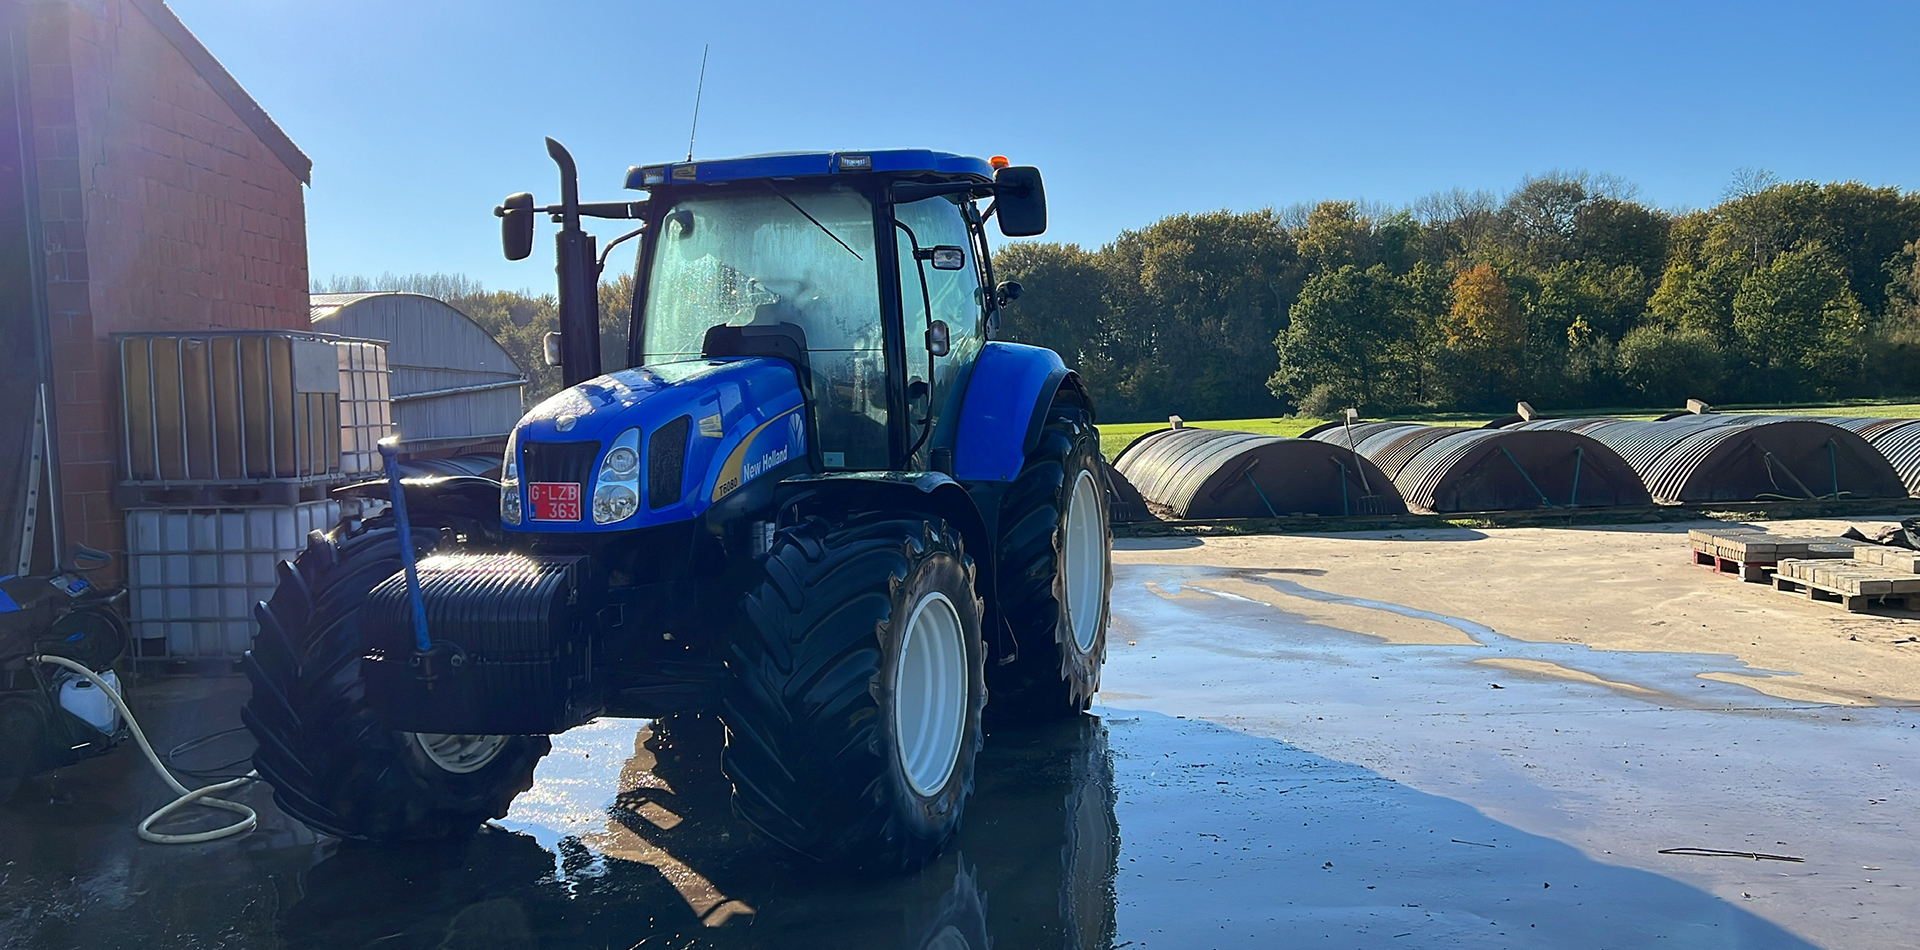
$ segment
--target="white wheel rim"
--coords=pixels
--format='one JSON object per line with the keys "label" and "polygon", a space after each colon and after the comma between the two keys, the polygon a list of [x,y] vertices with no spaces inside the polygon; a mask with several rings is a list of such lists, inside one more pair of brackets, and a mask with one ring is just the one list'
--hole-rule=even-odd
{"label": "white wheel rim", "polygon": [[932,797],[945,787],[958,765],[964,733],[969,679],[964,629],[954,605],[942,592],[925,594],[913,608],[898,655],[893,678],[893,712],[895,741],[901,767],[910,786],[922,797]]}
{"label": "white wheel rim", "polygon": [[446,772],[460,774],[470,773],[485,767],[499,755],[510,737],[503,735],[473,735],[413,733],[414,738],[429,760]]}
{"label": "white wheel rim", "polygon": [[1076,645],[1082,654],[1091,651],[1099,631],[1102,598],[1107,567],[1103,541],[1104,527],[1099,520],[1099,489],[1090,471],[1082,470],[1076,479],[1065,514],[1062,552],[1068,622]]}

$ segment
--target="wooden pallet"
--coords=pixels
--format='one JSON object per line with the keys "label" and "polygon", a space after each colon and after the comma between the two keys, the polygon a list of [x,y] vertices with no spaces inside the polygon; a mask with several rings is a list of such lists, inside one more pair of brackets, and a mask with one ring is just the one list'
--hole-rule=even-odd
{"label": "wooden pallet", "polygon": [[1809,559],[1787,559],[1780,562],[1773,578],[1775,588],[1782,591],[1804,593],[1809,599],[1836,603],[1851,612],[1859,612],[1877,606],[1898,606],[1910,609],[1920,604],[1920,574],[1894,570],[1878,565],[1856,560]]}
{"label": "wooden pallet", "polygon": [[1738,526],[1718,529],[1695,529],[1688,531],[1695,564],[1749,582],[1764,582],[1774,574],[1777,564],[1783,559],[1843,559],[1853,557],[1857,543],[1834,537],[1790,537],[1770,534],[1763,529]]}

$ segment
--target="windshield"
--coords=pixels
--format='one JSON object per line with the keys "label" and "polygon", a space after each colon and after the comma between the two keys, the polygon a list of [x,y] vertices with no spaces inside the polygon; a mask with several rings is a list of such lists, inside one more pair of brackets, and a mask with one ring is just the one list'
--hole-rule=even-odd
{"label": "windshield", "polygon": [[716,325],[794,323],[805,332],[810,350],[879,350],[882,346],[871,205],[861,194],[844,187],[781,194],[769,189],[677,200],[661,219],[648,287],[642,325],[642,353],[648,363],[699,358],[706,330]]}
{"label": "windshield", "polygon": [[642,362],[649,365],[699,359],[706,333],[712,326],[793,323],[805,333],[814,379],[814,396],[823,464],[829,468],[875,469],[888,467],[886,368],[871,204],[861,193],[844,186],[781,191],[771,185],[678,199],[661,215],[640,325]]}

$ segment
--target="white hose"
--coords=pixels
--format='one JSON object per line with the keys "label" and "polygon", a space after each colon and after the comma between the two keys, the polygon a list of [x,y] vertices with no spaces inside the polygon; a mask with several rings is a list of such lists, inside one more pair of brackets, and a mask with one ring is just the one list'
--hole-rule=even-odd
{"label": "white hose", "polygon": [[[151,814],[139,823],[136,830],[141,839],[158,844],[190,844],[217,840],[250,831],[257,826],[257,812],[245,805],[210,795],[239,788],[258,780],[257,772],[250,771],[246,776],[191,790],[174,777],[154,750],[128,706],[115,689],[87,667],[64,657],[45,655],[28,656],[30,661],[62,667],[88,679],[109,698],[125,718],[132,736],[157,773],[180,796]],[[242,816],[238,822],[205,831],[183,834],[157,833],[150,828],[154,823],[190,805],[222,809]]]}

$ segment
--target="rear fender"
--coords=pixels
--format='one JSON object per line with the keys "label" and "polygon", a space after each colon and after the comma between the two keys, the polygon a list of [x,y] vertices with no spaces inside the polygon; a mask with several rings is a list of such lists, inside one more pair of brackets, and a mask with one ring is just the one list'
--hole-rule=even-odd
{"label": "rear fender", "polygon": [[1083,383],[1055,352],[1044,348],[995,341],[985,344],[972,369],[962,407],[954,453],[954,474],[960,481],[1012,482],[1037,443],[1049,409],[1060,399],[1085,408],[1091,416],[1094,407]]}

